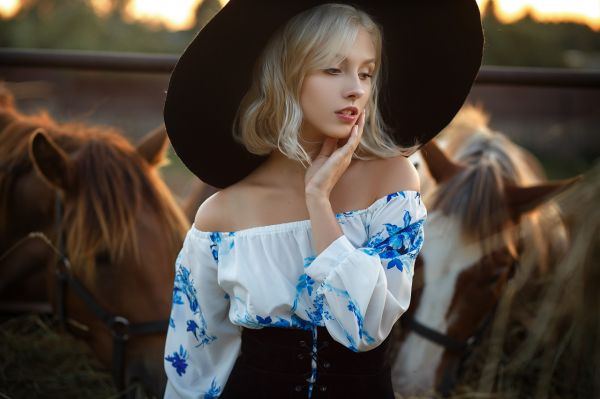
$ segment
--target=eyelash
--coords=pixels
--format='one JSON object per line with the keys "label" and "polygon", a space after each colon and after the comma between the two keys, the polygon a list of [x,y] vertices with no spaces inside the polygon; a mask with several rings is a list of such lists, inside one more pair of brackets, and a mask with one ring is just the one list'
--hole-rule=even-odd
{"label": "eyelash", "polygon": [[[340,69],[336,68],[328,68],[323,71],[326,72],[326,73],[334,75],[339,73],[340,71],[341,73]],[[361,78],[366,79],[370,79],[372,78],[372,74],[366,73],[360,73]]]}

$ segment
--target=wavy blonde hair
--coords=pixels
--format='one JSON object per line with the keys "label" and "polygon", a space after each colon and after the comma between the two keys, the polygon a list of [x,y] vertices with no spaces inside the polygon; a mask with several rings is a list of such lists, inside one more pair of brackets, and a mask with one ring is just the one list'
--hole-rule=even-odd
{"label": "wavy blonde hair", "polygon": [[366,107],[369,110],[362,138],[352,158],[364,159],[385,158],[410,154],[415,148],[404,149],[395,144],[379,112],[377,101],[381,79],[382,33],[377,24],[365,13],[351,6],[339,4],[325,4],[310,9],[295,16],[271,38],[257,61],[254,72],[255,78],[239,107],[233,129],[234,138],[253,154],[266,155],[277,148],[289,158],[300,161],[304,165],[310,165],[311,158],[298,141],[304,115],[300,105],[300,93],[304,78],[308,73],[329,67],[333,63],[341,61],[339,54],[346,54],[362,27],[371,35],[376,52],[376,64],[372,78],[372,92]]}

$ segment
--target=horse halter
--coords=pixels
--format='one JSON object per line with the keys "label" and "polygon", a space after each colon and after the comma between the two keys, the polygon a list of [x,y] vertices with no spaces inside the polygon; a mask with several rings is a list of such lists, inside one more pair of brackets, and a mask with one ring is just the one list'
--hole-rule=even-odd
{"label": "horse halter", "polygon": [[67,324],[74,325],[83,330],[88,328],[83,324],[68,318],[66,302],[67,290],[69,286],[77,296],[83,301],[86,306],[108,329],[113,337],[112,370],[113,378],[119,390],[126,389],[125,379],[124,381],[126,344],[132,337],[154,334],[167,333],[169,320],[162,320],[132,323],[124,316],[113,314],[102,307],[93,295],[72,272],[71,262],[67,256],[63,237],[62,222],[63,211],[60,194],[56,190],[55,209],[55,223],[58,240],[57,246],[42,232],[31,232],[2,255],[2,257],[27,240],[37,238],[42,240],[58,257],[55,270],[56,298],[56,316],[62,328],[67,329]]}
{"label": "horse halter", "polygon": [[[442,381],[436,389],[441,393],[442,397],[448,397],[456,384],[457,375],[459,374],[465,362],[475,346],[479,343],[494,318],[496,308],[496,304],[486,316],[475,332],[465,340],[459,340],[429,327],[417,320],[411,315],[403,315],[400,320],[401,326],[416,333],[423,338],[440,346],[451,352],[460,354],[460,357],[453,368],[446,368],[443,375]],[[455,369],[459,373],[452,373]]]}
{"label": "horse halter", "polygon": [[[481,340],[491,324],[495,316],[497,308],[497,303],[495,303],[491,310],[488,312],[473,334],[469,336],[466,340],[459,340],[455,338],[429,327],[417,320],[412,315],[404,314],[400,319],[400,323],[402,327],[412,331],[423,338],[440,346],[451,352],[461,355],[452,365],[454,367],[447,367],[444,371],[442,381],[436,388],[443,397],[449,397],[457,381],[457,377],[461,374],[465,363],[475,347]],[[518,266],[518,260],[514,259],[510,266],[509,273],[511,279]]]}

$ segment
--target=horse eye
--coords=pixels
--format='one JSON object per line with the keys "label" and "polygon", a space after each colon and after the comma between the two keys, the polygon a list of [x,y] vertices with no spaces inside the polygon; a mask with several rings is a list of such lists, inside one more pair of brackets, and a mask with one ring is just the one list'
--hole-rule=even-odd
{"label": "horse eye", "polygon": [[111,262],[111,258],[109,252],[105,250],[103,251],[101,251],[96,254],[95,259],[96,264],[108,264]]}
{"label": "horse eye", "polygon": [[488,282],[489,284],[493,284],[497,282],[500,276],[500,274],[495,273],[489,277]]}

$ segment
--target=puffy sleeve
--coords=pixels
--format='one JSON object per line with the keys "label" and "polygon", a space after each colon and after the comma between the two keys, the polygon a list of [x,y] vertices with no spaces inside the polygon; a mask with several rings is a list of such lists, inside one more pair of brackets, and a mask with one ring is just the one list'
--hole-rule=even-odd
{"label": "puffy sleeve", "polygon": [[396,321],[408,308],[410,301],[414,262],[422,246],[424,237],[423,226],[426,216],[426,211],[418,192],[403,191],[392,194],[383,199],[381,204],[373,208],[367,218],[367,240],[357,249],[345,235],[341,236],[320,253],[305,270],[306,274],[315,281],[316,292],[315,301],[328,332],[337,341],[354,351],[365,351],[376,347],[387,337]]}
{"label": "puffy sleeve", "polygon": [[176,261],[171,317],[165,345],[164,363],[168,381],[164,398],[215,398],[220,395],[232,369],[240,350],[240,329],[231,323],[228,317],[229,297],[220,287],[217,280],[217,270],[218,254],[214,244],[209,235],[192,227],[188,233]]}

